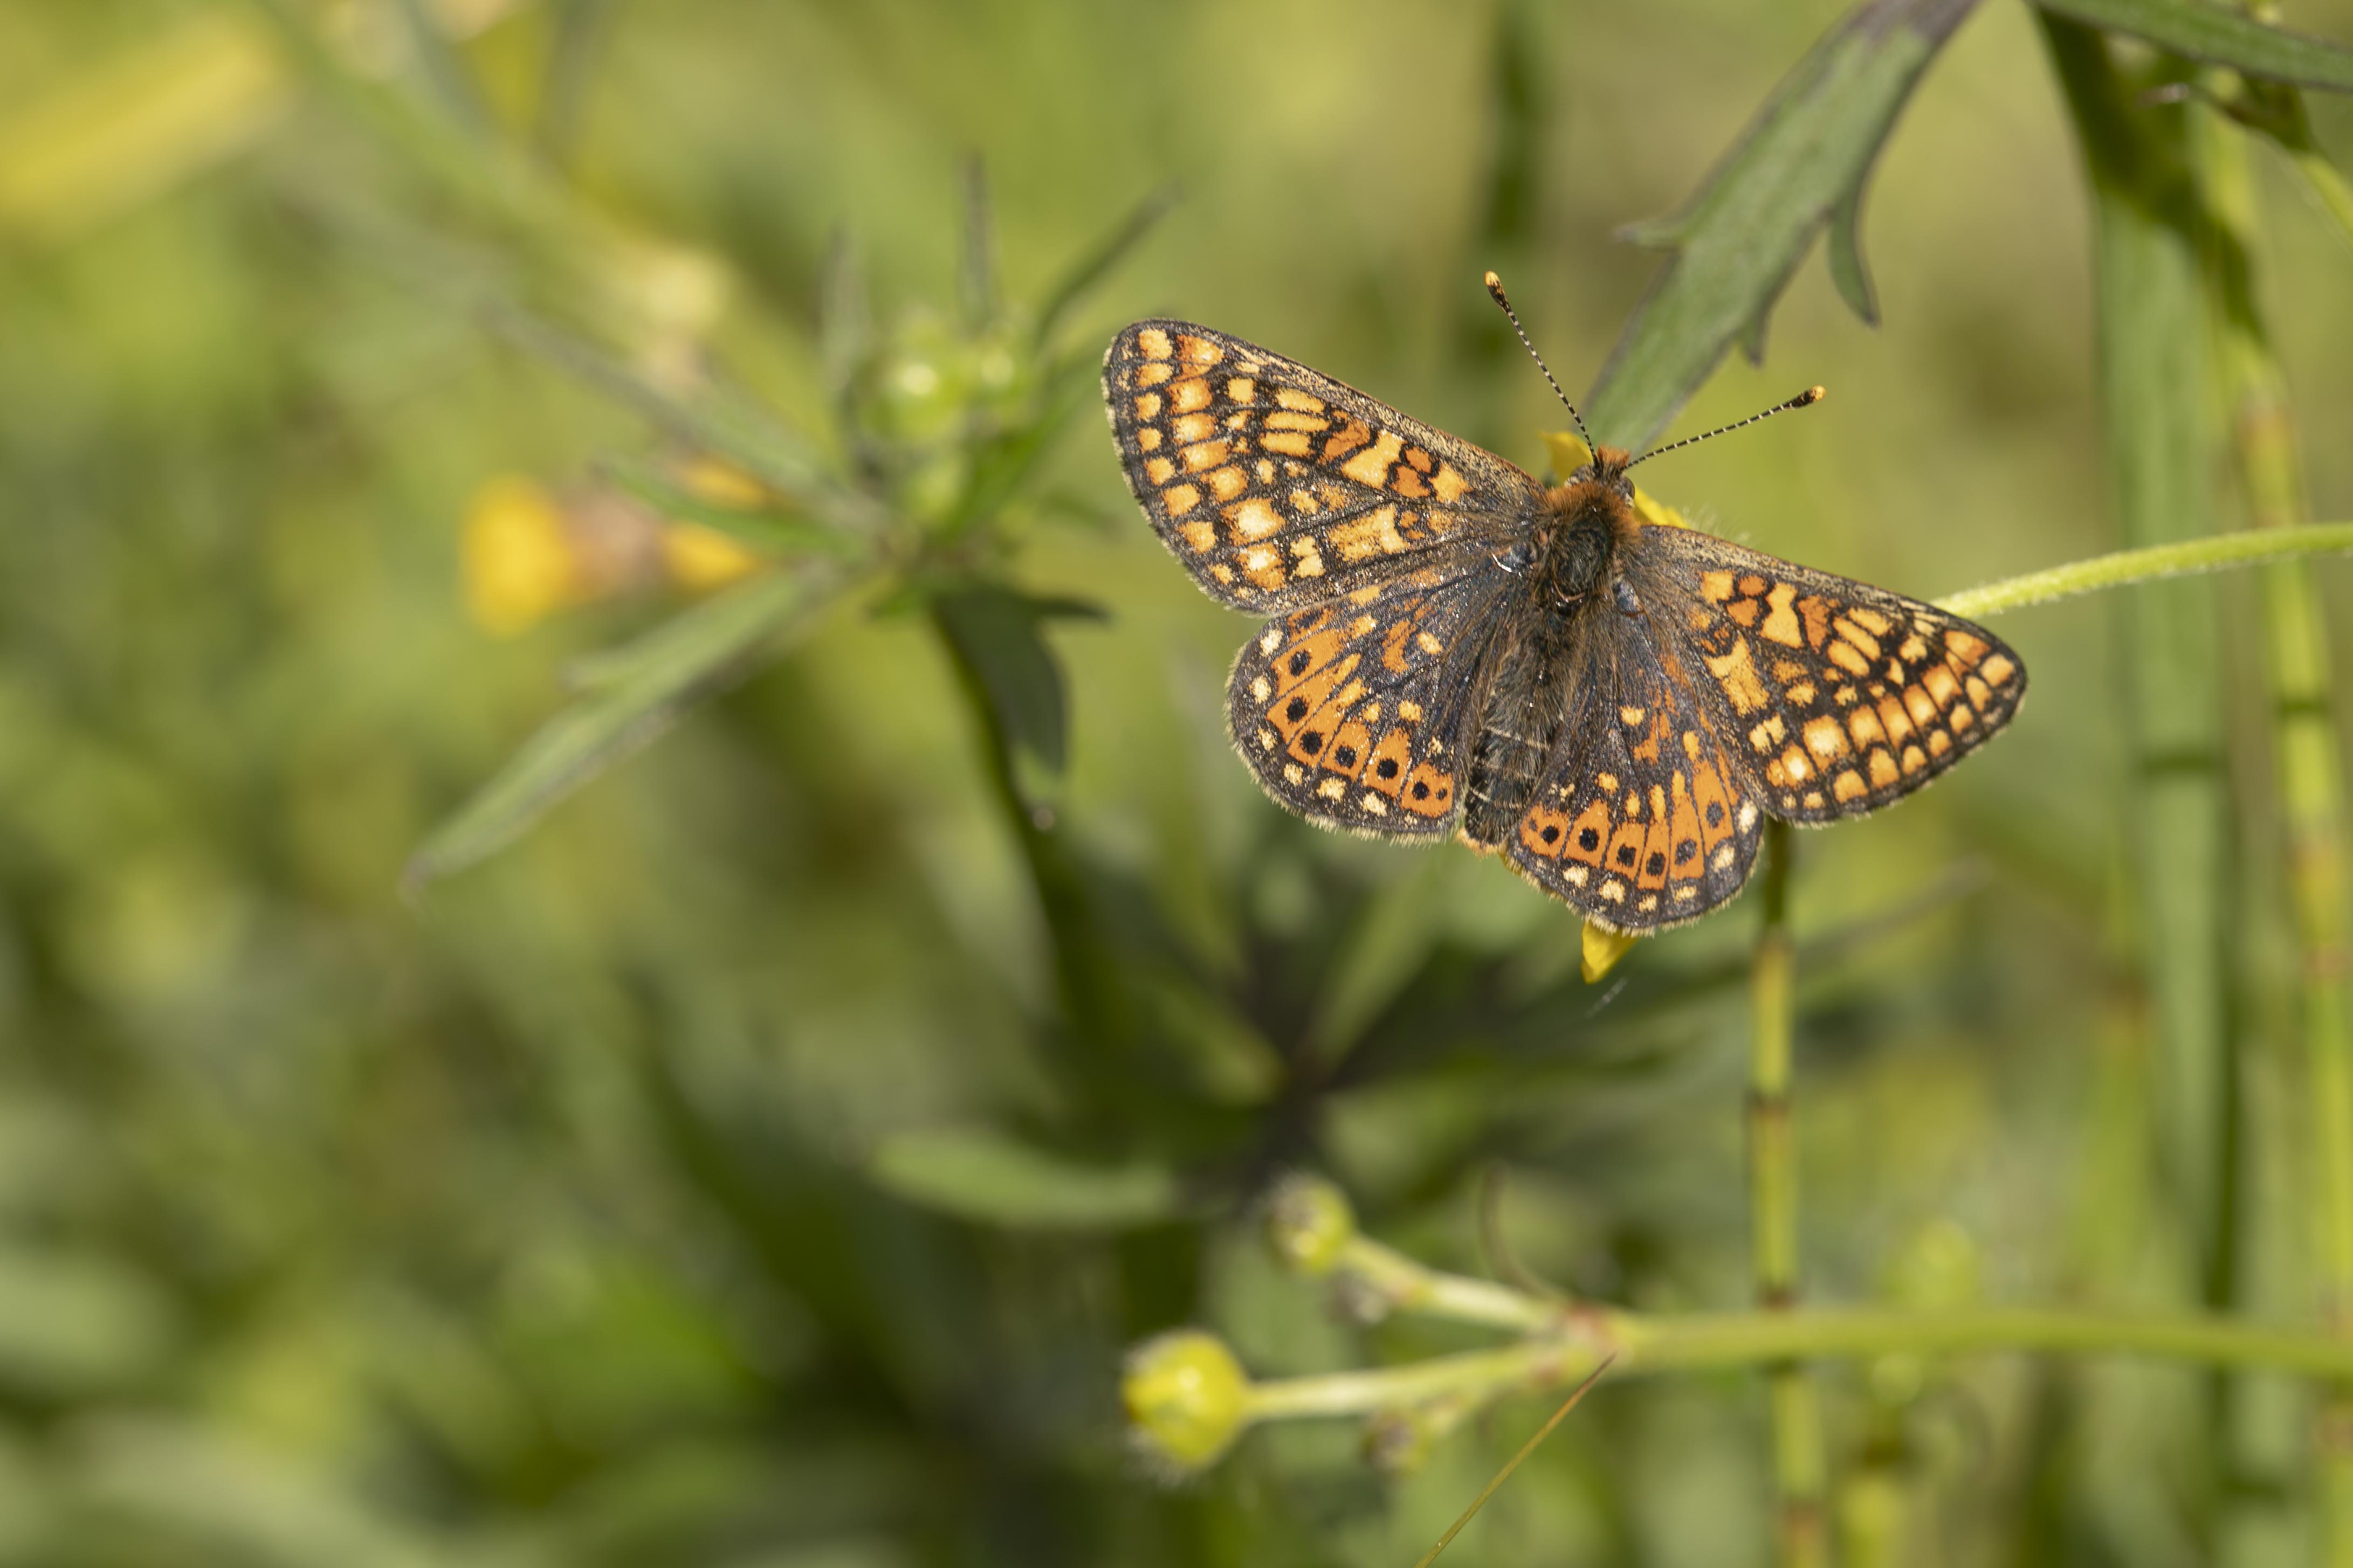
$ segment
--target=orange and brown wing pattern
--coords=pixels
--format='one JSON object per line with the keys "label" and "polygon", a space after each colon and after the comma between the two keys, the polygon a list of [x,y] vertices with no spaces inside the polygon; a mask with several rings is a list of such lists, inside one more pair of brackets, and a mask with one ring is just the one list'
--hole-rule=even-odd
{"label": "orange and brown wing pattern", "polygon": [[1694,675],[1709,697],[1727,748],[1737,752],[1768,813],[1802,825],[1866,814],[1926,784],[1991,736],[2013,717],[2026,689],[2026,671],[2017,653],[1984,627],[1895,593],[1794,564],[1694,531],[1646,528],[1628,568],[1650,613],[1688,641]]}
{"label": "orange and brown wing pattern", "polygon": [[1763,807],[1739,761],[1725,754],[1697,694],[1662,665],[1643,632],[1628,621],[1610,649],[1585,659],[1577,714],[1535,798],[1498,847],[1519,873],[1607,930],[1641,934],[1695,919],[1736,897],[1751,874],[1761,838]]}
{"label": "orange and brown wing pattern", "polygon": [[1393,838],[1428,838],[1451,833],[1461,815],[1464,763],[1460,737],[1494,587],[1479,574],[1424,568],[1272,619],[1242,649],[1229,681],[1229,726],[1236,747],[1272,799],[1319,824]]}
{"label": "orange and brown wing pattern", "polygon": [[1540,515],[1542,490],[1532,477],[1503,458],[1419,423],[1311,369],[1229,335],[1187,322],[1145,320],[1121,331],[1106,354],[1103,382],[1110,420],[1129,486],[1161,539],[1210,595],[1233,607],[1280,612],[1334,598],[1467,547],[1493,548],[1519,537]]}

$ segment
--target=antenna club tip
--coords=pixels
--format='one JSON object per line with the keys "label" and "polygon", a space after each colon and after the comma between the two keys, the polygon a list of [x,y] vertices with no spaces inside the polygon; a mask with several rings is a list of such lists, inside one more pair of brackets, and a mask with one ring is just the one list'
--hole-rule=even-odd
{"label": "antenna club tip", "polygon": [[1483,272],[1483,285],[1489,292],[1498,298],[1502,297],[1504,291],[1501,279],[1495,271],[1490,269]]}
{"label": "antenna club tip", "polygon": [[1795,400],[1797,405],[1803,406],[1820,402],[1827,397],[1827,389],[1820,384],[1810,387]]}

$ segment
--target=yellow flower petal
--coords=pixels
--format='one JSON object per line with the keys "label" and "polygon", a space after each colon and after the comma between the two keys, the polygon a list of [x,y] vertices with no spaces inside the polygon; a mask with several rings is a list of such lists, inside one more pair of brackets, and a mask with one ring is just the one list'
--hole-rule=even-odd
{"label": "yellow flower petal", "polygon": [[726,533],[699,523],[677,521],[665,525],[659,542],[664,567],[675,582],[692,590],[706,591],[725,585],[758,570],[762,559]]}
{"label": "yellow flower petal", "polygon": [[1631,934],[1609,932],[1588,921],[1583,925],[1581,949],[1583,980],[1588,984],[1599,982],[1634,945],[1639,938]]}
{"label": "yellow flower petal", "polygon": [[543,486],[524,476],[502,476],[485,482],[476,492],[467,510],[461,549],[463,587],[468,612],[479,626],[497,636],[516,636],[581,594],[579,567],[557,503]]}

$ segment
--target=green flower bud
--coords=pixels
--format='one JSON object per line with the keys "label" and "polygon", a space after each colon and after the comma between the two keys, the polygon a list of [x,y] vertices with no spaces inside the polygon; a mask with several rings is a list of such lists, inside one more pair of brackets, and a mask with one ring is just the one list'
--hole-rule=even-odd
{"label": "green flower bud", "polygon": [[1159,1335],[1131,1351],[1122,1381],[1122,1398],[1134,1436],[1148,1454],[1184,1472],[1204,1468],[1221,1455],[1250,1421],[1251,1387],[1247,1375],[1223,1342],[1204,1331],[1180,1330]]}
{"label": "green flower bud", "polygon": [[1312,1278],[1325,1275],[1335,1266],[1345,1247],[1356,1234],[1353,1212],[1339,1187],[1324,1178],[1296,1173],[1279,1183],[1269,1199],[1267,1238],[1277,1257],[1293,1271]]}

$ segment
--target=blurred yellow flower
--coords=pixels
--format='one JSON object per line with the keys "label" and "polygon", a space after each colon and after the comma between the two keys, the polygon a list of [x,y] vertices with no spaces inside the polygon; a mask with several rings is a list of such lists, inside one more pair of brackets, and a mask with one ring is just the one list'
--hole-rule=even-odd
{"label": "blurred yellow flower", "polygon": [[[755,571],[762,563],[759,557],[733,538],[712,527],[684,521],[674,521],[666,525],[660,543],[664,566],[673,581],[689,589],[703,591],[723,586]],[[775,498],[767,488],[738,468],[705,455],[688,459],[678,471],[678,480],[690,494],[714,506],[746,510],[775,504]]]}
{"label": "blurred yellow flower", "polygon": [[735,466],[704,454],[685,460],[679,471],[678,479],[691,494],[713,505],[748,510],[774,502],[775,498],[765,485]]}
{"label": "blurred yellow flower", "polygon": [[757,571],[762,560],[726,532],[698,523],[674,521],[664,527],[659,542],[662,563],[672,580],[690,590],[707,591],[723,586]]}
{"label": "blurred yellow flower", "polygon": [[[526,475],[502,475],[485,481],[467,507],[460,551],[466,609],[476,624],[498,637],[516,636],[560,609],[668,581],[691,592],[710,592],[760,570],[764,559],[722,530],[685,520],[662,520],[631,497],[596,488],[560,492]],[[750,505],[768,499],[754,482],[720,465],[700,461],[678,476],[689,490],[717,504]]]}
{"label": "blurred yellow flower", "polygon": [[558,608],[584,597],[584,576],[559,504],[547,489],[527,477],[509,475],[493,479],[478,489],[468,509],[460,553],[467,610],[479,626],[497,636],[516,636]]}

